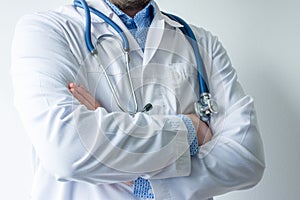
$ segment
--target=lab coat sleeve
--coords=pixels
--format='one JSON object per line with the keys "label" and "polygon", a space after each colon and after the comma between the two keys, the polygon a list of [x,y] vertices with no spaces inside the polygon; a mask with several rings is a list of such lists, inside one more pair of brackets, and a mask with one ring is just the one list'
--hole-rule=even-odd
{"label": "lab coat sleeve", "polygon": [[200,147],[198,155],[192,158],[192,171],[190,176],[160,180],[151,180],[155,195],[157,199],[190,200],[208,199],[213,196],[220,195],[235,190],[245,189],[256,185],[261,179],[265,168],[263,146],[259,131],[253,102],[252,98],[244,93],[240,84],[237,80],[237,75],[231,64],[227,54],[218,39],[202,29],[195,29],[200,44],[201,54],[206,65],[211,92],[214,99],[218,102],[219,110],[218,114],[214,115],[211,120],[210,126],[214,134],[212,140]]}
{"label": "lab coat sleeve", "polygon": [[[182,120],[176,116],[165,116],[159,115],[151,116],[140,112],[134,116],[121,112],[108,113],[104,108],[99,108],[95,111],[89,111],[74,98],[68,89],[68,83],[75,81],[79,77],[78,70],[79,64],[72,51],[71,36],[63,29],[69,25],[67,19],[63,25],[52,17],[36,14],[37,15],[23,17],[17,25],[12,49],[12,67],[11,71],[15,95],[15,104],[41,164],[44,168],[59,180],[64,181],[82,181],[96,184],[121,182],[133,180],[142,175],[149,178],[164,178],[190,175],[191,161],[187,139],[187,130]],[[84,38],[81,44],[85,49]],[[69,36],[69,41],[64,40]],[[79,38],[73,38],[75,42]]]}

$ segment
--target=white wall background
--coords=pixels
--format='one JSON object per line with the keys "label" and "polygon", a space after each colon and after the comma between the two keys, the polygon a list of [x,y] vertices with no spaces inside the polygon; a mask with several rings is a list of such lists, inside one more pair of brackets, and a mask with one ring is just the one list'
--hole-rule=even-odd
{"label": "white wall background", "polygon": [[[178,14],[191,23],[201,26],[209,30],[219,37],[230,55],[233,64],[239,74],[239,78],[246,91],[254,97],[256,105],[261,132],[264,143],[267,166],[263,180],[253,189],[230,193],[217,198],[217,200],[280,200],[284,199],[293,200],[300,199],[299,181],[300,177],[300,152],[298,147],[300,143],[300,85],[300,4],[298,0],[267,0],[263,1],[255,0],[250,1],[240,0],[212,0],[208,1],[202,0],[157,0],[163,10]],[[46,1],[34,0],[8,1],[2,5],[0,16],[1,29],[0,50],[1,65],[0,70],[0,122],[1,126],[0,151],[1,162],[0,167],[0,199],[24,200],[29,198],[32,176],[30,161],[30,144],[12,103],[13,92],[9,75],[10,59],[10,47],[15,24],[18,18],[27,13],[55,8],[62,4],[70,3],[72,0],[50,0]]]}

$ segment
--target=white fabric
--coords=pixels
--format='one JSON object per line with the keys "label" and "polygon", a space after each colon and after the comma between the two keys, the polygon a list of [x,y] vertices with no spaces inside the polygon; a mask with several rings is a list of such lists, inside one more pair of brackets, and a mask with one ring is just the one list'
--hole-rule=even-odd
{"label": "white fabric", "polygon": [[[258,183],[264,171],[264,158],[261,139],[258,130],[252,98],[244,94],[226,53],[218,39],[203,29],[194,27],[208,75],[212,96],[218,102],[220,110],[218,114],[213,116],[210,124],[214,134],[213,139],[201,147],[198,154],[191,158],[189,154],[186,128],[182,120],[175,115],[193,113],[193,104],[198,98],[198,83],[193,51],[186,39],[177,28],[179,24],[169,19],[158,11],[149,30],[144,54],[139,48],[137,43],[127,30],[131,51],[131,72],[140,110],[146,103],[152,103],[153,109],[148,113],[139,113],[133,116],[119,111],[95,57],[91,56],[86,47],[84,35],[84,12],[80,9],[76,10],[73,6],[64,6],[58,10],[24,16],[17,25],[12,52],[12,76],[15,93],[15,103],[33,146],[33,163],[35,176],[31,199],[36,200],[129,199],[137,199],[133,196],[132,188],[121,182],[133,180],[140,176],[150,179],[156,199],[193,200],[205,199],[234,190],[248,188]],[[132,98],[128,84],[125,67],[117,65],[124,62],[119,46],[107,39],[101,44],[106,47],[99,50],[100,58],[117,90],[122,102],[127,108],[132,109]],[[96,98],[102,106],[95,111],[90,111],[73,98],[66,85],[71,82],[84,85]],[[114,30],[96,16],[92,15],[92,37],[95,44],[98,37],[106,33],[115,34]],[[88,4],[103,12],[117,23],[125,31],[125,27],[114,13],[100,0],[90,0]]]}

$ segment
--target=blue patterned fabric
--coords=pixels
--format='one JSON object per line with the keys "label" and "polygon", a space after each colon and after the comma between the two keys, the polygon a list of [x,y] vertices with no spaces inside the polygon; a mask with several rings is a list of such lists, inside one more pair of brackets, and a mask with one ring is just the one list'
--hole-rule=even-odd
{"label": "blue patterned fabric", "polygon": [[142,10],[140,11],[132,18],[126,14],[118,8],[108,0],[104,0],[119,17],[131,33],[136,40],[140,47],[144,50],[148,29],[154,17],[156,12],[153,0],[151,0],[147,6]]}
{"label": "blue patterned fabric", "polygon": [[134,194],[136,197],[152,199],[154,198],[154,193],[153,195],[152,189],[150,183],[147,179],[144,179],[140,177],[137,178],[137,179],[133,181],[134,193]]}
{"label": "blue patterned fabric", "polygon": [[198,151],[198,141],[196,133],[196,131],[192,122],[190,118],[185,115],[178,115],[184,122],[188,130],[188,142],[190,146],[190,152],[191,156],[196,155]]}

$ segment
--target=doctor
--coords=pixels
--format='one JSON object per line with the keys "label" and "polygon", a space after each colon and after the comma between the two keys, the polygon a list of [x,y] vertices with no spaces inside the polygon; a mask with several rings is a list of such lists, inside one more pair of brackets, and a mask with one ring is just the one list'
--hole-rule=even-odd
{"label": "doctor", "polygon": [[[208,77],[208,82],[212,96],[218,102],[219,112],[210,119],[209,127],[195,116],[193,104],[199,97],[199,88],[193,50],[179,29],[181,25],[162,14],[155,2],[147,0],[88,0],[88,5],[102,12],[117,23],[129,39],[130,53],[130,71],[134,93],[130,89],[123,55],[117,40],[110,38],[97,43],[97,39],[105,34],[116,34],[114,30],[92,13],[92,39],[99,53],[101,63],[105,68],[121,102],[129,110],[134,110],[133,95],[136,96],[139,112],[132,114],[120,111],[97,59],[90,54],[85,44],[84,29],[84,11],[71,5],[64,6],[57,10],[25,16],[17,24],[12,51],[12,76],[15,93],[15,103],[32,144],[33,151],[34,181],[31,199],[38,200],[127,199],[156,199],[189,200],[210,199],[214,196],[237,190],[249,188],[257,184],[263,175],[265,165],[261,138],[258,130],[253,102],[252,98],[244,93],[237,80],[237,76],[223,47],[215,36],[201,28],[192,27],[197,38]],[[147,112],[141,112],[148,102],[154,107]]]}

